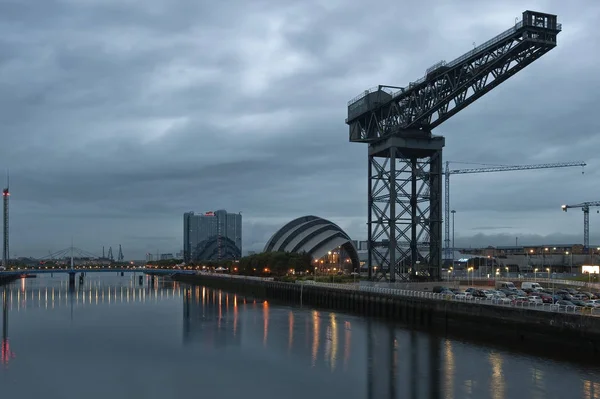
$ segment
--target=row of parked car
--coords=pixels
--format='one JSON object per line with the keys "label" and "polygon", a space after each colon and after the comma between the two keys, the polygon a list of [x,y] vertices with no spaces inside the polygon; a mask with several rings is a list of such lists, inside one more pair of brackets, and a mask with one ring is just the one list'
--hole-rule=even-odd
{"label": "row of parked car", "polygon": [[504,284],[496,284],[497,289],[482,289],[473,287],[463,290],[445,287],[434,287],[433,292],[449,295],[456,299],[467,300],[489,300],[495,303],[506,304],[529,304],[533,305],[544,304],[556,304],[562,306],[575,306],[591,308],[600,307],[600,292],[596,292],[580,291],[572,288],[560,289],[553,291],[543,287],[537,283],[528,283],[524,282],[520,288],[515,287],[511,282],[510,285]]}

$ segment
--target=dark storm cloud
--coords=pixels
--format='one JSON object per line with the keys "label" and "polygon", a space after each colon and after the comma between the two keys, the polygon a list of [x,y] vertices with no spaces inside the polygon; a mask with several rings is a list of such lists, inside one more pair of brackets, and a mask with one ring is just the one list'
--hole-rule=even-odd
{"label": "dark storm cloud", "polygon": [[[11,169],[13,251],[39,253],[68,246],[72,235],[79,246],[96,253],[101,246],[123,244],[127,257],[140,257],[147,251],[173,252],[181,248],[182,212],[223,208],[244,214],[244,249],[260,250],[276,228],[298,215],[315,214],[331,219],[359,240],[366,236],[366,146],[348,143],[345,102],[367,88],[380,84],[404,85],[421,77],[425,69],[441,59],[451,60],[509,27],[524,9],[520,2],[487,3],[411,2],[380,1],[375,7],[358,1],[253,2],[139,1],[46,1],[1,3],[0,8],[0,123],[2,127],[1,165]],[[595,23],[600,7],[586,5],[585,11],[556,1],[528,4],[528,8],[557,13],[565,26],[557,48],[439,128],[435,133],[447,136],[444,159],[492,164],[519,164],[582,160],[589,164],[583,177],[578,168],[474,175],[452,176],[452,208],[457,210],[456,236],[472,244],[550,235],[577,240],[582,222],[580,212],[561,213],[560,204],[594,199],[600,140],[593,104],[600,101],[595,67],[599,50]],[[507,235],[470,235],[497,229],[506,225]]]}

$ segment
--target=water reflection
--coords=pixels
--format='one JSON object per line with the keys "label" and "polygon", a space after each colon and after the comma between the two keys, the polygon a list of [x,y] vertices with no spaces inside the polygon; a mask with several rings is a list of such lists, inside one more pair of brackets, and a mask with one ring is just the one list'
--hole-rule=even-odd
{"label": "water reflection", "polygon": [[9,310],[22,311],[35,308],[53,309],[66,306],[74,306],[74,307],[143,302],[150,301],[157,302],[162,299],[166,299],[180,296],[181,288],[177,282],[155,277],[145,276],[141,286],[135,274],[131,273],[119,278],[108,280],[96,277],[84,279],[84,284],[79,284],[74,288],[69,286],[68,279],[63,275],[57,274],[57,277],[43,276],[33,279],[21,279],[17,282],[4,286],[8,296]]}
{"label": "water reflection", "polygon": [[0,353],[0,360],[2,364],[7,365],[11,359],[15,357],[14,353],[11,351],[10,346],[8,332],[9,301],[8,290],[5,285],[2,289],[2,314],[3,312],[2,321],[2,337]]}
{"label": "water reflection", "polygon": [[[239,328],[237,324],[238,315],[237,308],[237,298],[233,298],[233,301],[229,301],[230,294],[218,292],[211,290],[207,296],[207,288],[194,287],[184,290],[183,313],[184,317],[183,340],[184,344],[192,344],[197,342],[201,342],[212,347],[224,347],[230,345],[240,345],[241,340],[241,336]],[[228,318],[230,302],[232,305],[232,310],[233,318]],[[223,295],[226,297],[226,301],[221,300]]]}
{"label": "water reflection", "polygon": [[[249,297],[204,288],[194,287],[184,289],[184,340],[185,344],[202,343],[214,348],[248,347],[271,354],[282,353],[297,367],[316,370],[321,376],[332,375],[332,382],[336,387],[344,381],[348,381],[347,377],[334,377],[339,374],[354,375],[365,384],[360,396],[355,389],[349,397],[360,397],[369,399],[398,398],[446,398],[483,398],[500,399],[526,396],[532,398],[579,397],[581,391],[578,378],[571,375],[570,383],[558,377],[563,371],[560,366],[533,358],[529,359],[414,331],[409,331],[393,325],[342,314],[320,311],[273,307],[270,303]],[[594,382],[584,380],[583,389],[585,398],[598,398],[599,380],[595,375]],[[547,373],[554,373],[554,377],[548,377]]]}
{"label": "water reflection", "polygon": [[[231,398],[238,397],[241,389],[249,397],[272,398],[341,397],[349,399],[434,398],[456,399],[573,398],[600,399],[600,381],[598,370],[524,356],[405,329],[395,325],[341,313],[286,307],[254,298],[201,287],[180,286],[168,280],[143,283],[126,277],[89,279],[70,293],[67,281],[57,279],[18,281],[0,291],[2,302],[2,364],[0,382],[3,397],[79,398],[84,390],[88,399],[137,397],[162,399],[199,396]],[[65,294],[78,310],[73,321],[69,322],[70,307],[65,305]],[[146,378],[157,374],[169,376],[156,385]],[[63,380],[66,369],[73,389],[65,393]],[[94,384],[95,388],[89,394],[85,389]]]}
{"label": "water reflection", "polygon": [[[314,310],[306,312],[296,309],[272,308],[269,302],[201,287],[188,287],[183,290],[183,342],[187,345],[202,344],[212,348],[222,348],[249,345],[256,349],[258,343],[270,353],[275,353],[279,350],[294,358],[298,365],[328,371],[328,374],[353,373],[366,367],[368,371],[361,376],[366,379],[366,397],[370,399],[404,397],[417,398],[421,397],[440,398],[441,346],[440,339],[431,337],[424,340],[415,332],[408,335],[394,326],[366,319],[366,329],[357,330],[358,337],[354,337],[352,316]],[[353,351],[359,352],[354,363],[350,361]],[[344,367],[337,367],[341,361]]]}

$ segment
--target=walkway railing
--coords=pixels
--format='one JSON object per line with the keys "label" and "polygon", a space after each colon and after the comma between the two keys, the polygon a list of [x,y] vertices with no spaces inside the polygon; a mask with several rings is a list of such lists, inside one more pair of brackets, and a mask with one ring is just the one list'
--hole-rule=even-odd
{"label": "walkway railing", "polygon": [[495,279],[484,277],[472,277],[463,276],[449,279],[444,279],[443,282],[468,281],[486,281],[493,282],[497,281],[524,282],[537,282],[543,285],[547,288],[552,286],[552,284],[559,285],[565,285],[577,287],[588,287],[600,290],[600,283],[589,282],[565,279],[557,279],[541,277],[540,278],[522,277],[499,277]]}
{"label": "walkway railing", "polygon": [[[404,289],[387,288],[377,287],[377,285],[371,286],[361,285],[358,283],[346,283],[348,284],[317,282],[313,280],[305,280],[303,281],[297,281],[296,284],[348,291],[370,292],[379,294],[400,296],[410,298],[420,298],[443,301],[463,302],[483,306],[493,306],[509,308],[524,308],[537,311],[578,314],[588,316],[600,316],[600,307],[596,308],[592,307],[568,306],[554,304],[527,302],[515,301],[505,298],[495,299],[477,298],[460,294],[454,295]],[[270,277],[259,277],[216,273],[198,272],[198,274],[206,275],[212,277],[227,279],[235,279],[259,281],[273,281],[274,279]]]}
{"label": "walkway railing", "polygon": [[313,285],[341,290],[351,290],[365,292],[370,292],[387,295],[394,295],[406,297],[431,299],[433,300],[463,302],[484,306],[495,306],[509,308],[524,308],[537,311],[568,313],[579,314],[589,316],[600,316],[600,307],[596,308],[592,307],[568,306],[553,304],[513,301],[507,298],[495,299],[476,298],[471,296],[452,295],[429,292],[388,288],[382,288],[374,286],[367,286],[355,284],[316,283],[313,281],[304,281],[300,284]]}

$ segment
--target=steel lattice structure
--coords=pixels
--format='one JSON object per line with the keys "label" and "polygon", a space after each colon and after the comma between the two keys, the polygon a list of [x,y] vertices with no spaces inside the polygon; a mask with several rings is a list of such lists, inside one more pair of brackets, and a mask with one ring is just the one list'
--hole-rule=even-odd
{"label": "steel lattice structure", "polygon": [[3,199],[3,244],[2,267],[8,267],[8,263],[10,259],[9,248],[9,205],[10,193],[9,188],[7,183],[7,187],[2,191]]}
{"label": "steel lattice structure", "polygon": [[522,20],[506,31],[449,63],[442,61],[427,69],[425,76],[405,88],[381,85],[358,96],[348,102],[349,141],[368,143],[368,254],[369,278],[374,266],[391,273],[391,281],[395,281],[397,270],[403,280],[422,275],[438,280],[441,268],[442,226],[442,149],[446,143],[443,137],[431,135],[432,130],[555,47],[557,36],[562,28],[557,22],[557,16],[531,11],[524,11]]}
{"label": "steel lattice structure", "polygon": [[589,207],[600,207],[600,201],[592,201],[590,202],[584,202],[579,204],[571,205],[562,205],[561,208],[565,213],[570,208],[582,208],[584,215],[584,253],[588,253],[589,247]]}
{"label": "steel lattice structure", "polygon": [[449,160],[446,163],[444,174],[445,179],[444,208],[444,221],[445,219],[444,227],[445,259],[450,259],[453,250],[450,246],[450,188],[450,175],[457,174],[464,174],[483,173],[496,172],[515,171],[532,170],[556,168],[573,167],[579,166],[583,168],[587,165],[583,161],[555,163],[523,165],[510,165],[506,166],[498,165],[489,167],[485,167],[462,169],[457,169],[451,170]]}
{"label": "steel lattice structure", "polygon": [[122,251],[122,247],[120,243],[119,245],[119,249],[118,256],[117,258],[119,262],[120,262],[124,260],[124,256]]}

